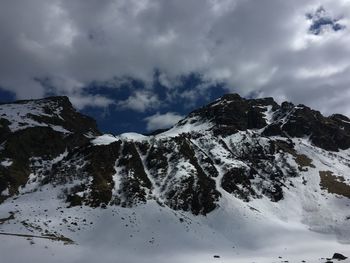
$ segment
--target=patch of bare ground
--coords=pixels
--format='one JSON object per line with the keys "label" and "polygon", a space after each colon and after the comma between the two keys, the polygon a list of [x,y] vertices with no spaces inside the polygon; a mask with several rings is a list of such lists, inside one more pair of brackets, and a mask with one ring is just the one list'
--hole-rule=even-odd
{"label": "patch of bare ground", "polygon": [[61,236],[51,235],[44,235],[40,236],[38,235],[22,234],[14,233],[0,232],[0,235],[11,236],[23,237],[28,238],[36,238],[47,239],[55,241],[60,241],[65,242],[63,243],[67,245],[71,244],[75,244],[75,242],[69,238],[66,237],[62,235]]}
{"label": "patch of bare ground", "polygon": [[5,223],[6,222],[7,222],[11,220],[15,219],[14,212],[10,212],[10,216],[9,216],[5,218],[0,218],[0,225]]}
{"label": "patch of bare ground", "polygon": [[279,149],[290,154],[294,157],[295,162],[297,163],[299,171],[308,171],[308,167],[312,168],[316,168],[315,167],[312,163],[312,159],[311,159],[307,156],[304,154],[300,154],[295,150],[293,145],[284,141],[280,140],[278,140],[274,143],[278,150]]}
{"label": "patch of bare ground", "polygon": [[332,171],[320,171],[319,173],[321,180],[320,185],[322,189],[326,190],[330,193],[337,194],[345,197],[350,198],[350,185],[348,185],[345,181],[344,177],[334,175]]}

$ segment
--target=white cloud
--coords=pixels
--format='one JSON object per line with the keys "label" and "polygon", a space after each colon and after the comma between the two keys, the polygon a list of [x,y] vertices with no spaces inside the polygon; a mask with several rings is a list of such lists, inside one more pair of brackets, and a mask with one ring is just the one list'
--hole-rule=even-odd
{"label": "white cloud", "polygon": [[104,108],[112,104],[114,104],[114,101],[108,98],[102,96],[96,95],[71,95],[73,96],[69,96],[69,98],[72,104],[78,109],[82,109],[86,107],[87,106],[98,107],[102,107]]}
{"label": "white cloud", "polygon": [[164,114],[160,114],[158,111],[157,113],[144,119],[147,123],[146,129],[149,131],[153,131],[154,130],[168,128],[175,124],[183,118],[185,116],[182,116],[176,113],[170,112]]}
{"label": "white cloud", "polygon": [[127,99],[123,101],[120,101],[116,104],[123,109],[129,109],[140,112],[145,111],[149,109],[153,109],[158,107],[160,104],[160,102],[157,95],[149,91],[144,91],[140,90],[142,91],[135,91],[133,95],[132,95]]}
{"label": "white cloud", "polygon": [[[87,1],[83,0],[36,0],[30,1],[12,0],[2,2],[0,12],[0,87],[15,92],[19,98],[42,97],[46,89],[33,79],[48,78],[53,80],[64,79],[63,83],[54,81],[57,92],[69,95],[82,94],[81,89],[92,81],[103,82],[119,77],[130,76],[151,83],[155,68],[166,73],[160,80],[167,88],[176,86],[172,83],[180,75],[198,71],[206,80],[225,81],[231,89],[245,95],[255,92],[265,96],[276,96],[322,109],[327,113],[333,112],[335,108],[326,100],[330,96],[339,103],[337,109],[341,112],[349,112],[350,106],[344,98],[350,82],[350,67],[338,68],[347,64],[350,58],[350,2],[342,0],[295,0],[291,1],[271,0],[262,1],[246,0],[154,0],[150,1],[124,0]],[[308,34],[311,21],[306,19],[306,13],[314,12],[321,4],[327,11],[327,15],[338,20],[346,29],[334,32],[328,28],[319,35]],[[141,111],[161,105],[156,96],[150,95],[153,91],[141,91],[118,105],[122,107]]]}
{"label": "white cloud", "polygon": [[161,73],[160,74],[158,78],[160,83],[160,84],[169,89],[169,88],[173,87],[173,86],[170,81],[166,75],[167,74]]}
{"label": "white cloud", "polygon": [[336,74],[340,74],[346,70],[348,69],[350,64],[346,64],[342,65],[330,65],[326,67],[318,68],[303,68],[301,67],[296,74],[296,77],[307,79],[308,78],[328,78]]}

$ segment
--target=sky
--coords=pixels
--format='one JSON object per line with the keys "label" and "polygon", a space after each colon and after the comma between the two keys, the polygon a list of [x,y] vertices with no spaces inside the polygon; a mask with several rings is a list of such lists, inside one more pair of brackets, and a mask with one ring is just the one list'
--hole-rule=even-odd
{"label": "sky", "polygon": [[156,129],[169,127],[194,109],[211,101],[226,93],[234,92],[246,97],[262,97],[273,96],[278,103],[286,100],[308,105],[327,115],[337,112],[350,116],[350,23],[350,0],[344,0],[188,0],[33,0],[29,1],[15,0],[0,0],[0,101],[4,102],[19,99],[39,98],[54,95],[67,95],[78,110],[94,117],[103,131],[114,133],[133,131],[146,133]]}

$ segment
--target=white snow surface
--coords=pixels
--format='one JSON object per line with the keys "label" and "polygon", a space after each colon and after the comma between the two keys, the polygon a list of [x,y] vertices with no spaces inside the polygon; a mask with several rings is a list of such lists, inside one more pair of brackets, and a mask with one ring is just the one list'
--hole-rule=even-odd
{"label": "white snow surface", "polygon": [[104,134],[95,138],[91,140],[91,143],[94,145],[108,145],[119,140],[134,141],[139,141],[146,140],[150,137],[135,133],[130,133],[132,132],[128,133],[124,133],[116,136],[109,134]]}
{"label": "white snow surface", "polygon": [[264,119],[265,117],[266,122],[268,125],[272,123],[273,121],[273,117],[274,111],[273,113],[272,106],[270,105],[263,107],[266,109],[264,113],[263,113],[264,115]]}
{"label": "white snow surface", "polygon": [[[193,119],[189,118],[185,123],[176,125],[170,129],[166,131],[156,135],[152,135],[148,136],[133,132],[129,132],[120,134],[116,136],[109,134],[105,134],[92,139],[91,142],[94,145],[108,145],[114,142],[119,140],[134,141],[147,141],[151,139],[159,139],[159,140],[178,136],[185,133],[197,132],[201,132],[209,130],[214,126],[209,123],[197,123],[193,117]],[[195,123],[191,123],[192,120]]]}
{"label": "white snow surface", "polygon": [[51,109],[55,109],[54,113],[54,117],[62,118],[60,115],[62,108],[58,107],[55,102],[51,101],[29,101],[21,103],[17,103],[5,104],[0,105],[0,118],[6,119],[11,123],[9,126],[10,130],[13,132],[31,127],[51,127],[53,130],[64,133],[69,133],[71,132],[60,126],[49,124],[43,122],[39,122],[33,119],[32,116],[38,116],[53,117],[53,115],[48,114],[43,111],[44,107],[48,107]]}
{"label": "white snow surface", "polygon": [[118,141],[118,138],[110,134],[106,134],[99,136],[93,139],[91,142],[93,145],[108,145],[116,141]]}
{"label": "white snow surface", "polygon": [[[302,205],[292,200],[297,193],[291,193],[287,200],[279,205],[266,200],[261,200],[251,203],[246,203],[231,196],[225,196],[220,202],[220,208],[206,216],[194,216],[189,213],[182,212],[159,206],[154,200],[133,209],[111,206],[106,209],[83,207],[66,208],[66,204],[57,199],[58,189],[48,187],[42,191],[35,192],[30,195],[22,195],[16,201],[17,206],[8,199],[0,208],[0,218],[8,217],[11,210],[16,218],[0,225],[0,232],[36,235],[42,234],[40,228],[58,233],[72,239],[76,244],[65,245],[62,241],[54,241],[36,238],[29,239],[22,237],[0,235],[0,244],[1,262],[26,262],[30,258],[31,262],[43,263],[50,262],[75,262],[88,263],[103,262],[107,263],[122,262],[128,263],[139,262],[151,263],[176,262],[280,262],[285,259],[291,262],[323,262],[320,257],[331,257],[335,251],[349,256],[349,244],[339,242],[334,233],[319,233],[310,231],[308,226],[298,221]],[[33,227],[25,227],[22,220]],[[213,255],[219,255],[221,259],[215,259]],[[286,217],[295,213],[296,217]]]}
{"label": "white snow surface", "polygon": [[13,163],[14,162],[10,159],[4,159],[4,160],[0,162],[0,165],[4,167],[8,167],[12,165]]}
{"label": "white snow surface", "polygon": [[7,187],[6,189],[2,191],[0,195],[5,196],[9,195],[9,190]]}
{"label": "white snow surface", "polygon": [[137,141],[141,141],[147,139],[148,137],[138,133],[130,132],[128,133],[124,133],[119,135],[118,137],[125,140]]}
{"label": "white snow surface", "polygon": [[[308,155],[315,167],[301,172],[299,177],[286,179],[284,190],[284,199],[278,202],[272,202],[266,197],[245,202],[230,194],[220,187],[223,168],[244,165],[241,161],[230,158],[230,153],[208,135],[191,142],[211,156],[215,156],[223,162],[222,168],[217,167],[220,174],[215,178],[218,190],[222,194],[217,209],[205,216],[195,216],[188,212],[176,211],[158,204],[157,200],[161,200],[160,191],[153,180],[154,191],[147,203],[131,208],[127,208],[111,205],[106,208],[75,207],[69,208],[64,201],[58,198],[62,193],[64,187],[40,186],[32,173],[28,185],[21,190],[23,194],[6,200],[0,207],[0,219],[8,218],[13,212],[14,218],[0,223],[0,247],[1,262],[43,262],[73,262],[77,263],[114,262],[129,263],[138,262],[153,263],[202,262],[274,263],[286,261],[291,262],[324,262],[336,252],[350,257],[350,199],[329,193],[320,187],[319,171],[331,171],[337,175],[341,175],[348,183],[350,179],[350,151],[341,151],[337,153],[330,153],[311,145],[307,139],[293,139],[297,153]],[[192,131],[189,123],[158,135],[147,137],[136,134],[126,134],[118,136],[103,135],[96,138],[91,142],[96,145],[106,145],[118,140],[147,140],[151,137],[155,140],[163,140],[167,136],[176,136],[183,132]],[[72,239],[75,243],[66,245],[61,241],[33,238],[29,240],[25,237],[1,235],[2,233],[39,235],[56,233]],[[245,131],[223,138],[224,143],[239,148],[244,137],[250,140],[252,131]],[[181,177],[194,170],[190,163],[183,162],[182,166],[177,167],[178,172],[175,177]],[[113,178],[115,185],[114,193],[118,191],[120,177],[117,169]],[[211,126],[203,124],[198,129],[208,130]],[[204,141],[212,146],[207,149],[202,148]],[[259,142],[263,145],[268,138],[262,138]],[[293,164],[294,160],[290,155],[289,162]],[[341,262],[349,263],[349,259]],[[215,254],[221,258],[214,258]]]}
{"label": "white snow surface", "polygon": [[186,133],[201,132],[201,133],[209,130],[214,126],[212,123],[208,122],[200,122],[200,120],[196,117],[190,117],[192,118],[187,118],[180,122],[170,129],[166,131],[155,136],[155,137],[159,139],[164,138],[169,138],[178,136],[181,134]]}

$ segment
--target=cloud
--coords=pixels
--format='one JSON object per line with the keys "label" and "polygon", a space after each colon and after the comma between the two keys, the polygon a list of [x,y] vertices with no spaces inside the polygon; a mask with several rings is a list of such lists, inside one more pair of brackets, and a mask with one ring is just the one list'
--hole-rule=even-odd
{"label": "cloud", "polygon": [[336,19],[331,17],[323,7],[322,6],[317,9],[315,13],[307,13],[306,16],[311,22],[311,24],[309,28],[309,32],[312,34],[317,35],[329,32],[330,31],[335,31],[344,30],[345,26],[340,23],[339,22],[340,19]]}
{"label": "cloud", "polygon": [[122,109],[130,109],[136,111],[142,112],[151,109],[157,108],[160,104],[160,102],[157,95],[149,91],[145,91],[141,90],[142,91],[136,91],[127,99],[123,101],[119,101],[116,105]]}
{"label": "cloud", "polygon": [[173,112],[168,112],[164,114],[160,114],[158,111],[157,113],[151,116],[145,118],[144,121],[146,121],[147,125],[146,129],[149,131],[153,131],[154,130],[168,128],[172,126],[185,117]]}
{"label": "cloud", "polygon": [[[159,70],[161,74],[160,81],[169,93],[176,94],[173,90],[179,76],[197,72],[208,82],[226,82],[228,90],[238,92],[243,95],[274,96],[280,100],[285,99],[310,105],[327,113],[338,111],[350,114],[348,87],[350,82],[350,70],[348,63],[350,56],[350,37],[349,32],[350,2],[342,0],[297,0],[291,1],[269,0],[264,1],[244,0],[108,0],[101,1],[69,0],[35,0],[28,2],[13,0],[2,3],[0,11],[0,88],[15,92],[18,98],[40,97],[47,95],[47,87],[37,80],[50,79],[56,93],[74,97],[74,94],[85,94],[82,90],[92,82],[106,82],[126,76],[152,83],[154,70]],[[120,107],[141,111],[162,106],[150,84],[146,90],[139,91],[126,100],[118,103]],[[77,102],[80,106],[105,104],[92,99],[85,99],[85,103]],[[196,98],[196,94],[190,90],[182,95],[188,98]]]}
{"label": "cloud", "polygon": [[105,108],[110,105],[115,103],[114,102],[114,101],[108,98],[102,96],[96,95],[95,96],[91,95],[71,95],[73,96],[69,96],[69,98],[72,103],[78,110],[81,109],[85,108],[86,106],[95,107],[100,107]]}

